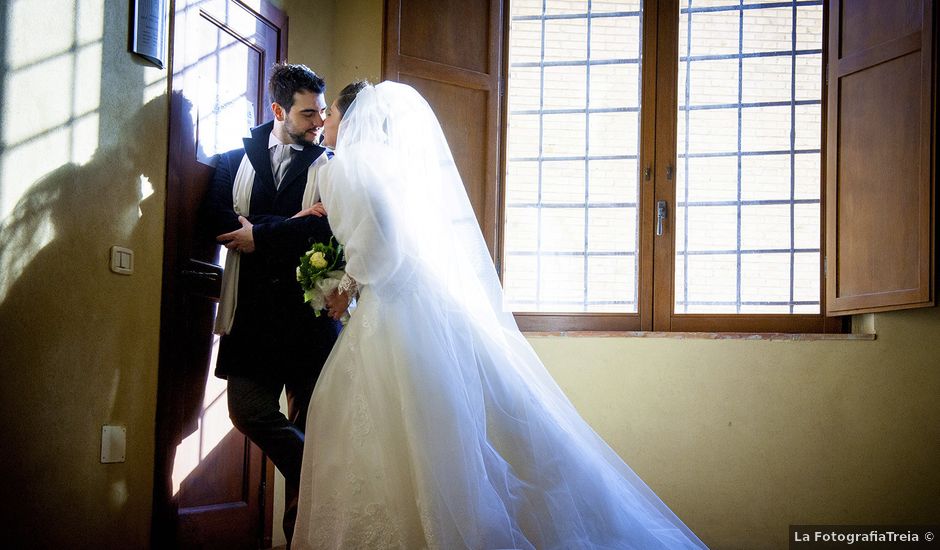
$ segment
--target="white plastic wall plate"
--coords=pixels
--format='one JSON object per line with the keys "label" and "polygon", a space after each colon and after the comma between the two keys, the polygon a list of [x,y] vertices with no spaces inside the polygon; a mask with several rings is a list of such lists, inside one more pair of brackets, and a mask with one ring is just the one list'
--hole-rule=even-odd
{"label": "white plastic wall plate", "polygon": [[110,250],[110,268],[115,273],[125,275],[131,275],[134,270],[134,252],[130,249],[118,246],[112,246]]}
{"label": "white plastic wall plate", "polygon": [[105,464],[110,463],[119,463],[125,461],[126,449],[126,426],[121,426],[106,425],[102,426],[101,449],[101,463]]}

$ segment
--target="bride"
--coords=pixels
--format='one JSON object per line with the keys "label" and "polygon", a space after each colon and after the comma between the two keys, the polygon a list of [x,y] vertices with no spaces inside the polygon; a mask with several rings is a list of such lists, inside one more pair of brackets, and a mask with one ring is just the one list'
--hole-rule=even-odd
{"label": "bride", "polygon": [[429,105],[415,90],[403,84],[385,82],[375,86],[360,83],[348,86],[334,103],[324,131],[326,145],[335,147],[336,157],[318,173],[319,190],[336,238],[346,246],[346,286],[357,284],[360,299],[318,380],[309,408],[295,548],[460,549],[702,548],[706,547],[580,417],[502,307],[501,287],[441,128]]}

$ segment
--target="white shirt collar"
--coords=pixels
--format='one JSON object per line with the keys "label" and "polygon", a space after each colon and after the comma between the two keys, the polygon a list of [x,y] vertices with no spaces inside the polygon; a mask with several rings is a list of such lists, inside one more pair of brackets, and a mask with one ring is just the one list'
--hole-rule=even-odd
{"label": "white shirt collar", "polygon": [[295,143],[286,144],[281,142],[275,135],[272,131],[269,135],[269,139],[268,146],[269,150],[277,145],[288,145],[295,150],[302,151],[304,147]]}

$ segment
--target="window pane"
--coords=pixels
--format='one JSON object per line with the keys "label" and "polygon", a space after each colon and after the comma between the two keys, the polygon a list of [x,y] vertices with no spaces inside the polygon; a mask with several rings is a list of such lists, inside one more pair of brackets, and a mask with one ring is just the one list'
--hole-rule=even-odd
{"label": "window pane", "polygon": [[[737,59],[705,59],[691,63],[679,64],[679,84],[685,88],[679,91],[680,106],[690,105],[695,106],[712,106],[736,104],[738,96],[738,78]],[[695,89],[695,94],[691,94],[691,89]],[[687,68],[690,72],[686,74]]]}
{"label": "window pane", "polygon": [[584,114],[542,114],[543,125],[541,136],[542,147],[541,154],[547,157],[561,157],[584,156],[586,137],[585,133],[586,121]]}
{"label": "window pane", "polygon": [[520,157],[538,157],[540,150],[541,117],[537,114],[531,115],[521,114],[510,115],[507,152],[510,161]]}
{"label": "window pane", "polygon": [[591,9],[592,13],[630,13],[635,14],[639,12],[642,0],[622,1],[624,0],[593,0],[591,4]]}
{"label": "window pane", "polygon": [[555,109],[584,109],[586,105],[586,66],[561,66],[544,68],[543,101],[543,107],[548,110]]}
{"label": "window pane", "polygon": [[792,60],[790,56],[769,56],[749,58],[742,60],[742,103],[772,102],[784,102],[789,103],[792,95],[791,85],[792,79]]}
{"label": "window pane", "polygon": [[636,233],[636,208],[594,208],[589,211],[588,230],[588,250],[594,252],[621,253],[625,252],[634,253],[632,243],[627,243],[629,248],[625,250],[623,236]]}
{"label": "window pane", "polygon": [[545,12],[549,15],[556,15],[578,13],[583,13],[587,12],[585,2],[578,0],[545,0]]}
{"label": "window pane", "polygon": [[820,1],[781,6],[777,3],[682,0],[680,13],[677,148],[675,313],[819,313],[821,75],[822,13]]}
{"label": "window pane", "polygon": [[640,55],[640,27],[636,24],[637,18],[632,16],[624,16],[622,17],[613,17],[593,18],[591,24],[591,58],[595,60],[620,59],[638,59]]}
{"label": "window pane", "polygon": [[541,208],[541,216],[540,249],[545,252],[583,252],[585,227],[584,208]]}
{"label": "window pane", "polygon": [[741,249],[750,251],[790,249],[790,226],[791,222],[790,209],[789,205],[765,204],[745,204],[740,207],[741,215]]}
{"label": "window pane", "polygon": [[591,77],[590,104],[592,108],[598,108],[639,107],[639,64],[606,64],[591,66]]}
{"label": "window pane", "polygon": [[540,86],[541,72],[538,67],[521,67],[517,66],[510,69],[509,79],[516,84],[515,109],[520,110],[535,110],[539,109],[541,98],[541,90]]}
{"label": "window pane", "polygon": [[595,156],[617,156],[636,155],[638,150],[638,139],[639,117],[637,112],[611,112],[607,113],[594,113],[589,116],[590,129],[589,134],[590,155]]}
{"label": "window pane", "polygon": [[[545,168],[542,177],[542,190],[541,201],[543,205],[552,204],[559,204],[584,203],[585,189],[585,161],[558,161],[544,164]],[[523,187],[528,184],[520,181],[519,185]]]}
{"label": "window pane", "polygon": [[[515,59],[515,63],[520,63],[533,62],[538,63],[541,57],[541,39],[542,25],[540,21],[536,20],[524,20],[514,18],[511,22],[510,34],[519,38],[519,46],[514,49],[513,54]],[[521,6],[515,1],[513,9],[523,11]]]}
{"label": "window pane", "polygon": [[640,82],[641,15],[639,0],[624,1],[550,0],[544,3],[511,3],[508,144],[503,280],[508,308],[520,312],[636,312],[637,278],[637,219]]}
{"label": "window pane", "polygon": [[734,251],[736,247],[737,231],[737,212],[733,206],[703,206],[694,204],[687,208],[680,206],[677,210],[676,220],[678,233],[683,238],[677,238],[676,247],[677,252]]}
{"label": "window pane", "polygon": [[[790,149],[791,131],[791,107],[787,106],[741,107],[741,129],[741,151],[754,152],[784,151]],[[819,133],[817,124],[816,134]]]}
{"label": "window pane", "polygon": [[549,19],[544,21],[544,56],[546,61],[586,60],[587,54],[587,17],[572,19]]}
{"label": "window pane", "polygon": [[748,306],[789,305],[790,290],[789,285],[791,260],[788,253],[768,253],[766,254],[744,254],[741,258],[741,288],[742,312],[760,312],[761,308],[748,310]]}
{"label": "window pane", "polygon": [[[698,202],[724,202],[737,200],[737,158],[730,156],[718,157],[686,158],[684,162],[680,162],[677,171],[677,180],[684,183],[677,188],[676,200],[681,204],[687,201]],[[693,177],[685,178],[686,166]]]}
{"label": "window pane", "polygon": [[[683,269],[676,269],[677,312],[688,313],[719,312],[734,312],[734,305],[736,301],[736,287],[735,282],[738,271],[736,255],[728,254],[686,254],[677,259],[677,263],[681,263]],[[684,279],[679,278],[684,275]]]}
{"label": "window pane", "polygon": [[543,0],[513,0],[513,13],[517,16],[537,16],[541,14],[543,5]]}
{"label": "window pane", "polygon": [[510,207],[526,204],[534,205],[538,200],[538,188],[536,184],[538,180],[539,163],[536,161],[516,161],[507,164],[507,177],[519,183],[506,191],[506,203]]}
{"label": "window pane", "polygon": [[549,311],[571,312],[584,310],[584,263],[581,257],[561,255],[550,255],[541,257],[539,275],[539,292],[536,299],[545,303]]}
{"label": "window pane", "polygon": [[779,200],[788,201],[790,194],[790,168],[791,156],[787,154],[761,154],[741,157],[741,198],[745,201],[766,201]]}
{"label": "window pane", "polygon": [[[634,206],[637,198],[635,185],[626,185],[625,182],[631,182],[636,178],[637,170],[637,159],[616,159],[614,160],[593,160],[588,162],[588,167],[590,186],[588,190],[588,196],[589,206],[599,206],[613,203],[628,204]],[[625,241],[624,246],[629,246],[632,244]]]}
{"label": "window pane", "polygon": [[636,264],[634,257],[630,255],[592,256],[588,261],[588,302],[587,311],[598,312],[630,312],[636,310],[635,287],[633,283],[636,277],[634,271]]}
{"label": "window pane", "polygon": [[791,27],[795,24],[791,5],[780,8],[768,8],[743,10],[742,30],[743,40],[742,49],[745,53],[764,52],[776,52],[792,50],[793,34]]}
{"label": "window pane", "polygon": [[729,108],[696,110],[680,112],[678,123],[678,139],[679,151],[684,151],[689,154],[707,154],[712,153],[733,154],[737,150],[739,113],[737,109]]}

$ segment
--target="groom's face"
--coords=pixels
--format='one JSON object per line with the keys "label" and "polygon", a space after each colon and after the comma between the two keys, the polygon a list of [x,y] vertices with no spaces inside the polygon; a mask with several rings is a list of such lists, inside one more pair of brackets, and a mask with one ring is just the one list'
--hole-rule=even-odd
{"label": "groom's face", "polygon": [[319,140],[324,122],[326,107],[324,95],[306,91],[294,92],[294,101],[289,111],[283,113],[284,129],[293,142],[299,145],[305,145],[316,144]]}

